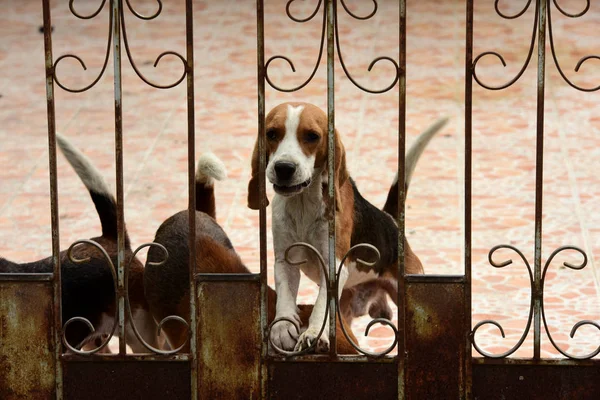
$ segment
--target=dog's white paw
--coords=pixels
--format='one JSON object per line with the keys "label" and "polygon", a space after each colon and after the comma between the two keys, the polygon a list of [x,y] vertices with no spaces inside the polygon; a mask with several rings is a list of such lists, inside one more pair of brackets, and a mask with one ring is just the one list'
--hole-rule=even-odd
{"label": "dog's white paw", "polygon": [[[288,321],[284,320],[276,323],[272,326],[271,333],[271,340],[272,344],[279,348],[283,350],[289,351],[293,350],[296,345],[298,338],[299,333],[295,325]],[[289,316],[290,319],[297,321],[298,326],[300,326],[300,321],[299,316],[295,315],[293,316]]]}
{"label": "dog's white paw", "polygon": [[309,327],[306,331],[301,334],[295,346],[294,351],[301,351],[306,349],[313,345],[317,341],[315,352],[320,353],[325,353],[329,351],[330,344],[327,329],[324,330],[320,338],[317,337],[321,328],[313,328]]}

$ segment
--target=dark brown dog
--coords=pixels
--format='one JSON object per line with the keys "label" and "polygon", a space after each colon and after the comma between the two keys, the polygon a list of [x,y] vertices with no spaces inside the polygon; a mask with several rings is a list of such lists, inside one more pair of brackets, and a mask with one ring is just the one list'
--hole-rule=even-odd
{"label": "dark brown dog", "polygon": [[[68,256],[67,251],[60,252],[62,300],[62,318],[63,324],[73,317],[83,317],[90,321],[97,331],[91,333],[86,325],[80,322],[74,322],[66,329],[66,339],[74,348],[80,348],[93,338],[102,337],[106,338],[112,331],[116,307],[113,275],[107,261],[101,251],[89,244],[83,244],[75,247],[72,254],[76,260],[89,259],[81,263],[74,263]],[[88,190],[100,218],[103,235],[91,239],[99,244],[106,251],[115,267],[117,266],[117,244],[116,201],[101,174],[83,154],[69,143],[65,138],[57,135],[57,144]],[[157,327],[149,311],[149,307],[143,294],[143,266],[138,259],[132,259],[132,252],[129,237],[125,229],[125,264],[131,262],[129,278],[129,296],[135,323],[144,339],[153,345],[158,346],[156,332]],[[53,273],[53,258],[49,257],[35,262],[19,264],[0,258],[0,273]],[[134,352],[147,352],[134,334],[129,323],[126,329],[126,342]]]}

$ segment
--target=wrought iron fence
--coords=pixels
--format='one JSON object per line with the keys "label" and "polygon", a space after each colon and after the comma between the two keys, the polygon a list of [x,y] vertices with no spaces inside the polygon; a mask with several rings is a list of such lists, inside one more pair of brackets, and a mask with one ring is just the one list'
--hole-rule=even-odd
{"label": "wrought iron fence", "polygon": [[[186,55],[167,50],[156,57],[154,67],[166,56],[178,58],[183,66],[182,75],[171,83],[152,82],[138,69],[127,39],[126,14],[142,20],[151,20],[160,16],[164,4],[157,0],[154,14],[142,16],[128,0],[102,0],[94,13],[80,14],[74,0],[69,1],[70,12],[78,19],[91,19],[108,14],[106,55],[100,72],[89,84],[74,88],[63,84],[56,72],[58,64],[65,58],[75,59],[86,70],[85,61],[75,54],[66,54],[54,59],[52,46],[50,0],[43,0],[52,231],[53,274],[29,277],[0,275],[0,281],[28,280],[52,282],[52,348],[54,352],[55,384],[50,393],[58,398],[73,397],[85,390],[86,380],[104,367],[127,373],[138,367],[161,384],[174,375],[161,376],[165,367],[177,362],[176,373],[182,372],[176,382],[188,388],[183,392],[194,398],[247,394],[263,398],[279,398],[288,395],[291,387],[309,393],[347,395],[351,393],[360,398],[378,395],[387,398],[494,397],[499,393],[505,396],[527,393],[545,393],[558,387],[554,384],[545,389],[538,382],[529,389],[505,383],[516,376],[556,376],[564,396],[599,394],[598,361],[591,359],[600,353],[600,348],[581,356],[571,354],[557,345],[550,332],[544,308],[544,289],[546,274],[554,259],[565,251],[576,251],[583,259],[579,264],[563,263],[569,269],[583,269],[588,262],[584,250],[569,245],[555,249],[542,267],[542,216],[546,37],[550,42],[552,59],[563,80],[578,91],[598,91],[600,87],[580,87],[566,76],[558,60],[552,30],[552,8],[569,19],[584,16],[591,6],[589,0],[582,11],[572,14],[565,11],[557,0],[530,0],[515,14],[503,13],[499,0],[493,4],[499,17],[507,20],[521,18],[531,6],[535,7],[530,46],[526,60],[517,75],[504,84],[493,87],[477,74],[477,64],[484,56],[493,55],[506,67],[505,59],[498,52],[486,51],[473,58],[473,0],[466,0],[464,220],[464,275],[406,275],[405,270],[405,176],[398,173],[398,328],[388,320],[376,319],[369,324],[382,323],[394,330],[394,340],[384,352],[374,353],[363,349],[353,342],[342,323],[343,334],[360,355],[350,356],[338,355],[336,349],[336,328],[329,331],[330,348],[327,354],[310,355],[317,343],[302,351],[291,352],[280,349],[269,341],[271,328],[282,319],[268,322],[267,269],[265,91],[267,84],[277,91],[294,92],[306,86],[315,76],[325,51],[327,60],[328,184],[326,200],[329,210],[335,210],[335,181],[334,177],[335,85],[334,65],[337,59],[346,77],[361,91],[375,94],[398,90],[398,172],[405,167],[406,97],[406,1],[399,1],[399,59],[388,56],[376,57],[368,67],[369,71],[381,61],[392,63],[395,73],[384,88],[368,88],[353,78],[344,61],[338,16],[342,10],[355,20],[368,20],[378,13],[378,2],[374,0],[372,10],[363,16],[352,12],[344,0],[318,0],[313,11],[306,17],[296,16],[292,10],[294,0],[287,1],[286,14],[293,23],[305,23],[322,15],[319,51],[314,67],[304,82],[292,88],[269,77],[269,66],[275,62],[286,62],[295,73],[294,61],[284,54],[265,58],[264,0],[257,0],[257,37],[259,192],[260,273],[247,275],[196,274],[193,267],[189,268],[190,315],[165,317],[158,327],[173,319],[186,326],[189,333],[186,343],[175,349],[159,349],[145,342],[135,327],[128,297],[128,265],[125,250],[123,204],[122,45],[131,67],[143,82],[157,89],[169,89],[187,81],[189,266],[196,265],[196,236],[193,17],[193,0],[186,0]],[[526,328],[517,344],[504,353],[495,354],[484,351],[475,340],[477,329],[491,323],[504,335],[503,327],[494,320],[479,321],[473,326],[471,319],[472,253],[472,117],[473,81],[488,90],[504,90],[520,80],[532,57],[538,37],[535,244],[532,268],[525,253],[511,245],[497,245],[489,251],[489,262],[493,268],[502,268],[512,264],[512,259],[498,261],[493,257],[498,249],[513,250],[526,265],[531,289],[531,303]],[[117,266],[99,243],[87,240],[76,241],[67,251],[72,263],[86,262],[71,255],[76,246],[93,246],[103,254],[113,276],[117,308],[112,334],[93,350],[82,351],[66,340],[65,333],[73,322],[84,322],[93,331],[92,323],[81,316],[61,322],[61,287],[56,158],[55,86],[71,93],[84,92],[94,87],[106,71],[111,53],[114,60],[115,135],[118,248]],[[229,286],[234,285],[258,306],[248,317],[253,319],[247,328],[261,357],[254,357],[237,382],[224,380],[214,370],[231,364],[222,356],[210,352],[214,338],[198,334],[208,332],[209,319],[220,305],[217,300]],[[327,280],[327,310],[321,329],[336,326],[336,316],[341,316],[338,294],[339,274],[347,256],[357,248],[368,247],[378,257],[377,249],[364,244],[353,247],[336,266],[336,220],[334,211],[328,215],[328,254],[322,254],[312,246],[301,242],[293,245],[314,253]],[[133,325],[137,337],[151,354],[126,355],[125,329],[128,323]],[[540,354],[542,322],[550,343],[567,359],[561,360],[543,360]],[[534,354],[532,359],[508,359],[524,342],[533,322]],[[98,354],[108,343],[115,331],[119,339],[119,353],[115,355]],[[303,379],[331,379],[332,387],[309,388]],[[582,325],[590,325],[600,329],[600,324],[585,319],[571,328],[572,337]],[[146,243],[135,249],[130,260],[145,247],[165,248],[157,243]],[[581,59],[574,68],[577,72],[585,61],[600,58],[590,54]],[[81,374],[65,374],[75,364],[83,366]],[[471,358],[472,347],[485,357]],[[304,261],[288,258],[287,263],[297,265]],[[387,355],[398,345],[398,356]],[[349,383],[353,378],[359,383],[360,389]],[[85,380],[75,385],[75,377]],[[185,345],[190,350],[182,354]]]}

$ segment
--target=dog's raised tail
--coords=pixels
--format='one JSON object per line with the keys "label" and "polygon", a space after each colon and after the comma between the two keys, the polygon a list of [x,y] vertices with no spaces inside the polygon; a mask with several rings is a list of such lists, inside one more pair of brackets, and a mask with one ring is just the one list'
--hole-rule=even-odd
{"label": "dog's raised tail", "polygon": [[[86,156],[79,150],[67,139],[63,136],[58,134],[56,136],[58,146],[69,163],[73,168],[89,192],[100,219],[102,231],[102,236],[116,240],[117,236],[117,208],[116,201],[108,185],[102,175]],[[125,242],[129,242],[127,235]]]}
{"label": "dog's raised tail", "polygon": [[[445,126],[449,119],[447,116],[438,120],[429,127],[423,132],[419,136],[407,153],[405,159],[405,189],[407,193],[415,169],[419,159],[432,138]],[[397,172],[393,183],[389,190],[387,200],[382,210],[386,212],[396,219],[398,212],[398,174]]]}
{"label": "dog's raised tail", "polygon": [[201,155],[197,164],[195,189],[196,187],[196,211],[203,212],[216,219],[216,211],[214,191],[214,184],[215,180],[220,181],[227,178],[227,172],[224,164],[215,154],[208,152]]}

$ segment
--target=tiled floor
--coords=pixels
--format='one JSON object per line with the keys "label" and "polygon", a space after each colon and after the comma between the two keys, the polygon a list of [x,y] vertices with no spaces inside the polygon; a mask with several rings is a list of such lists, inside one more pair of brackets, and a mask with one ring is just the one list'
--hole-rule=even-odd
{"label": "tiled floor", "polygon": [[[518,82],[504,91],[489,91],[473,83],[473,322],[491,318],[502,324],[507,337],[503,340],[494,327],[483,327],[476,338],[487,351],[500,352],[514,346],[525,327],[529,305],[529,283],[526,268],[515,254],[497,252],[497,261],[513,257],[514,264],[499,270],[488,265],[487,252],[496,244],[511,244],[519,249],[533,266],[534,234],[536,90],[537,46],[528,67]],[[463,210],[465,9],[463,1],[408,1],[407,80],[407,129],[409,145],[423,128],[440,116],[451,116],[450,125],[431,144],[417,168],[407,201],[407,236],[429,274],[463,273]],[[558,73],[548,49],[546,64],[543,239],[542,262],[560,245],[577,245],[587,252],[589,264],[577,272],[560,266],[566,255],[559,255],[549,268],[545,292],[548,322],[556,342],[576,355],[593,351],[600,343],[600,331],[584,326],[572,340],[567,334],[579,319],[600,320],[599,268],[596,260],[600,257],[600,178],[597,173],[600,166],[600,92],[584,93],[567,86]],[[256,38],[255,1],[195,2],[195,72],[197,155],[210,149],[223,159],[229,171],[229,181],[218,186],[218,217],[242,258],[255,271],[258,267],[257,213],[246,208],[246,187],[249,174],[249,158],[256,133]],[[1,1],[0,31],[0,255],[20,262],[50,255],[50,228],[43,37],[38,31],[42,21],[40,1]],[[185,84],[169,90],[156,90],[142,83],[125,59],[123,66],[125,167],[125,217],[134,246],[152,240],[156,228],[166,218],[187,205]],[[346,78],[338,63],[336,70],[336,123],[348,152],[349,168],[364,196],[380,207],[383,203],[396,166],[398,89],[379,95],[363,94]],[[114,185],[112,57],[104,75],[92,90],[76,95],[56,89],[57,129],[84,150]],[[354,21],[339,7],[340,41],[345,62],[355,79],[371,88],[385,88],[393,79],[394,69],[384,60],[367,73],[367,66],[377,56],[386,55],[397,59],[398,43],[397,1],[381,1],[376,16],[366,21]],[[509,21],[498,17],[491,1],[476,1],[474,55],[497,50],[506,59],[506,69],[492,56],[483,57],[477,71],[482,80],[497,85],[515,76],[527,58],[534,15],[532,6],[522,17]],[[70,14],[67,1],[52,1],[54,58],[69,52],[81,56],[89,69],[84,72],[74,59],[61,61],[56,72],[62,84],[78,88],[94,80],[103,65],[108,27],[108,6],[94,20],[79,20]],[[284,87],[300,84],[311,72],[318,55],[321,14],[305,25],[290,21],[285,14],[285,1],[265,1],[266,58],[280,53],[294,60],[296,74],[283,61],[275,61],[269,69],[272,79]],[[166,2],[160,18],[146,22],[125,13],[132,55],[143,74],[160,83],[171,83],[181,75],[179,60],[166,56],[155,70],[152,65],[159,53],[170,49],[185,54],[185,28],[182,0]],[[569,78],[588,88],[600,84],[599,61],[587,61],[578,74],[572,70],[582,56],[600,53],[596,29],[600,21],[600,6],[594,3],[586,16],[569,20],[551,7],[558,60]],[[100,232],[96,214],[83,186],[62,157],[58,159],[61,247]],[[302,100],[326,107],[326,63],[322,59],[313,81],[299,92],[287,94],[267,89],[267,109],[286,100]],[[380,327],[361,343],[371,348],[387,346],[389,333]],[[317,2],[295,2],[291,10],[298,16],[308,16]],[[348,1],[349,7],[361,16],[371,12],[372,2]],[[142,0],[131,2],[140,13],[153,14],[157,3]],[[93,13],[101,1],[75,1],[79,13]],[[301,301],[312,301],[316,291],[313,284],[302,282]],[[505,14],[518,13],[521,2],[499,2]],[[532,355],[532,333],[516,355]],[[542,356],[558,355],[542,334]],[[566,10],[576,12],[581,5],[564,1]],[[368,318],[353,326],[361,334]],[[269,262],[272,266],[271,236],[269,231]]]}

